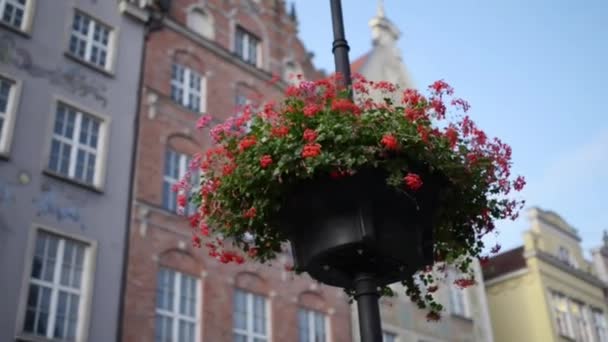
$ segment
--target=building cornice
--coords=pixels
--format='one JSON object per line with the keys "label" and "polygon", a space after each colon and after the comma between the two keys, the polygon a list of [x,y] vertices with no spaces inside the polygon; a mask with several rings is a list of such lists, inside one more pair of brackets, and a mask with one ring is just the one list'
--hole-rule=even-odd
{"label": "building cornice", "polygon": [[536,251],[533,256],[537,257],[540,260],[564,272],[569,274],[574,277],[582,280],[593,286],[603,289],[607,287],[608,285],[595,276],[591,274],[571,266],[558,259],[554,256],[548,253],[541,251]]}

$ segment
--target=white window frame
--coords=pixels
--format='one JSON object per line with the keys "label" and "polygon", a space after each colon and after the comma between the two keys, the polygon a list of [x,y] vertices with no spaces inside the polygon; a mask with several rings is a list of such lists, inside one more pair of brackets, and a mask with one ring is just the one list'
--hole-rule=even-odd
{"label": "white window frame", "polygon": [[[454,269],[450,269],[448,275],[447,279],[449,280],[448,287],[448,292],[450,307],[450,312],[455,315],[470,319],[472,316],[470,304],[470,295],[469,288],[461,288],[455,285],[454,282],[458,277],[458,271]],[[457,307],[456,305],[457,301],[461,301],[463,307]]]}
{"label": "white window frame", "polygon": [[0,78],[10,83],[10,87],[6,110],[4,113],[0,113],[4,120],[0,134],[0,156],[9,157],[10,152],[17,112],[22,86],[22,81],[16,79],[0,73]]}
{"label": "white window frame", "polygon": [[[60,98],[56,98],[52,111],[50,126],[50,132],[48,142],[47,155],[45,167],[46,172],[48,172],[59,177],[100,190],[103,188],[106,168],[106,163],[109,141],[109,131],[111,120],[109,116],[103,115],[90,110],[85,109],[67,100]],[[87,115],[100,122],[99,127],[95,166],[95,172],[92,184],[81,181],[75,178],[75,173],[77,154],[78,148],[82,148],[88,152],[93,149],[89,146],[80,144],[79,139],[81,126],[80,125],[83,115]],[[70,163],[67,175],[61,173],[50,169],[49,165],[51,156],[52,140],[56,138],[63,143],[69,143],[72,147],[73,152],[70,157]],[[77,112],[77,115],[74,126],[74,132],[71,140],[65,137],[55,135],[54,128],[57,112],[60,105],[71,108]]]}
{"label": "white window frame", "polygon": [[608,323],[606,317],[601,309],[591,308],[592,319],[593,329],[595,337],[598,342],[608,342]]}
{"label": "white window frame", "polygon": [[[571,300],[570,299],[569,303],[572,308],[572,314],[576,339],[577,341],[584,342],[594,342],[592,327],[592,323],[590,319],[589,309],[585,304],[579,301]],[[575,312],[578,311],[578,314]]]}
{"label": "white window frame", "polygon": [[[564,336],[575,339],[575,332],[573,319],[572,314],[570,311],[570,307],[569,298],[563,294],[559,292],[555,291],[551,291],[551,306],[554,318],[556,328],[558,335]],[[566,328],[566,331],[563,331],[558,323],[558,317],[560,314],[564,316]],[[565,311],[559,308],[559,304],[565,305]],[[561,303],[556,302],[560,301]]]}
{"label": "white window frame", "polygon": [[[90,323],[94,279],[97,251],[97,242],[75,234],[70,234],[45,225],[35,224],[31,228],[26,249],[26,262],[22,278],[22,282],[16,326],[17,338],[27,340],[38,340],[41,336],[32,334],[24,331],[25,318],[30,285],[33,279],[31,279],[32,266],[37,238],[39,232],[55,235],[61,239],[60,243],[65,244],[65,240],[72,240],[85,245],[82,277],[81,284],[80,300],[78,309],[79,315],[76,330],[76,341],[87,341]],[[57,288],[54,287],[51,296],[49,314],[48,327],[53,327],[55,318],[50,317],[56,315],[57,298],[58,288],[65,290],[60,284],[56,284]],[[55,266],[54,277],[58,277],[57,268],[61,268],[60,258],[58,258]],[[48,328],[47,334],[52,333],[52,329]],[[72,293],[73,289],[67,289]],[[60,251],[58,246],[58,256]]]}
{"label": "white window frame", "polygon": [[[179,271],[168,267],[164,267],[160,267],[174,272],[175,277],[173,287],[173,311],[158,308],[155,303],[155,316],[160,315],[172,318],[174,323],[172,329],[172,341],[179,341],[179,322],[184,321],[195,324],[195,341],[198,342],[201,340],[201,322],[200,318],[201,296],[201,283],[200,278]],[[195,317],[188,316],[180,313],[179,309],[181,294],[181,282],[184,276],[192,277],[196,280],[195,286],[196,292]]]}
{"label": "white window frame", "polygon": [[[165,159],[163,165],[163,183],[166,182],[172,186],[180,181],[184,177],[188,170],[191,157],[184,153],[178,151],[168,146],[165,149]],[[176,179],[164,173],[167,161],[166,159],[166,155],[169,150],[178,155],[178,178]],[[165,203],[161,203],[163,208],[172,212],[177,213],[177,196],[182,192],[176,193],[175,197],[176,201],[171,201],[168,203],[169,207],[165,207]],[[191,214],[196,208],[190,203],[188,203],[185,208],[186,214]],[[202,177],[202,174],[196,175],[192,173],[191,177]],[[161,200],[164,202],[164,184],[163,187],[163,193],[161,194],[162,198]],[[193,185],[193,188],[198,187],[198,183],[197,185]],[[185,195],[190,196],[190,193]],[[170,188],[169,191],[173,191]]]}
{"label": "white window frame", "polygon": [[36,0],[26,0],[25,7],[23,8],[24,12],[23,18],[20,27],[13,26],[12,24],[7,23],[2,20],[6,6],[7,2],[15,3],[15,0],[0,0],[0,23],[4,26],[27,34],[31,33],[32,28],[34,11],[36,4]]}
{"label": "white window frame", "polygon": [[[110,25],[90,14],[77,8],[72,11],[72,15],[68,23],[68,37],[66,50],[68,55],[96,69],[102,70],[109,73],[112,73],[114,68],[116,48],[115,49],[117,31],[114,27]],[[85,40],[85,50],[83,59],[76,54],[70,51],[70,41],[75,32],[73,27],[74,17],[78,14],[89,19],[89,24],[87,36],[83,36],[80,32],[76,32],[77,38]],[[106,56],[105,65],[100,65],[90,61],[93,45],[104,48],[106,52]],[[97,25],[104,27],[108,29],[108,42],[106,46],[94,41],[94,30]]]}
{"label": "white window frame", "polygon": [[[298,313],[303,312],[306,314],[308,325],[308,333],[309,341],[300,341],[298,336],[298,342],[316,342],[315,338],[316,329],[316,325],[315,314],[319,314],[323,316],[324,328],[325,342],[330,342],[329,336],[329,332],[328,315],[320,311],[312,310],[304,307],[300,307]],[[298,334],[299,336],[299,327],[298,328]]]}
{"label": "white window frame", "polygon": [[[179,104],[179,105],[192,111],[189,107],[190,103],[189,95],[192,93],[199,92],[199,109],[198,113],[206,113],[206,102],[207,88],[206,86],[207,80],[204,74],[199,73],[188,67],[182,64],[176,63],[174,61],[172,67],[177,67],[183,69],[184,73],[184,78],[183,82],[173,78],[173,75],[171,75],[171,87],[175,86],[182,90],[182,98],[175,102]],[[200,79],[200,91],[190,87],[190,78],[193,76],[198,76]]]}
{"label": "white window frame", "polygon": [[[238,32],[242,33],[242,37],[241,46],[242,54],[237,56],[242,60],[247,63],[257,67],[261,67],[262,63],[262,40],[244,28],[240,26],[236,26],[234,39],[235,39],[234,49],[235,53],[239,53],[236,49],[238,36]],[[252,63],[250,53],[249,45],[252,40],[257,42],[256,51],[256,59],[255,63]]]}
{"label": "white window frame", "polygon": [[391,331],[385,330],[383,330],[382,333],[382,341],[385,342],[390,342],[386,340],[389,335],[393,340],[391,341],[395,342],[399,342],[399,334],[396,333]]}
{"label": "white window frame", "polygon": [[[244,289],[236,288],[232,298],[235,300],[237,290],[238,291],[244,293],[246,297],[246,330],[235,328],[233,319],[233,334],[238,334],[245,337],[247,342],[254,342],[255,339],[261,339],[267,342],[271,342],[271,323],[269,299],[262,295],[250,292]],[[266,334],[264,335],[254,332],[254,296],[264,297],[265,324],[266,328]],[[233,307],[233,315],[234,313],[234,305]]]}

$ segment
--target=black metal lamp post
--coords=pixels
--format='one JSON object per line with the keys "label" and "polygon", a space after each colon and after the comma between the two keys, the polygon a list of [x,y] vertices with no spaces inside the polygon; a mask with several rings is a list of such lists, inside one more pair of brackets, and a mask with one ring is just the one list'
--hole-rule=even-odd
{"label": "black metal lamp post", "polygon": [[[382,342],[381,322],[380,318],[378,284],[373,274],[359,273],[354,280],[355,298],[357,302],[359,321],[359,325],[361,341],[366,342]],[[334,55],[335,65],[336,72],[342,76],[342,84],[347,87],[352,84],[349,58],[348,54],[349,50],[349,46],[345,36],[341,3],[341,0],[330,0],[334,40],[332,46],[332,51]],[[352,92],[349,93],[352,99]]]}

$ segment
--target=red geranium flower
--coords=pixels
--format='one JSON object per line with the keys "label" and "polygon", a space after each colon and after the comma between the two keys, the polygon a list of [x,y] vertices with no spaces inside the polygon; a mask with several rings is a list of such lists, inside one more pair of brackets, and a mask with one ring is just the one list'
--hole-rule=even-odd
{"label": "red geranium flower", "polygon": [[386,149],[391,150],[396,150],[398,146],[398,142],[396,138],[391,134],[386,134],[382,137],[381,142],[384,145]]}
{"label": "red geranium flower", "polygon": [[422,180],[421,180],[420,176],[414,173],[408,173],[404,178],[405,183],[407,187],[408,188],[413,191],[417,191],[423,184]]}
{"label": "red geranium flower", "polygon": [[254,218],[256,215],[256,208],[254,207],[252,207],[246,211],[245,212],[243,216],[246,218]]}
{"label": "red geranium flower", "polygon": [[239,143],[239,147],[241,152],[256,144],[256,140],[254,136],[250,136],[252,137],[247,137],[242,139]]}
{"label": "red geranium flower", "polygon": [[281,137],[286,136],[289,132],[289,128],[285,126],[280,126],[276,127],[273,127],[271,133],[273,136],[277,137]]}
{"label": "red geranium flower", "polygon": [[303,138],[308,142],[313,142],[317,137],[317,132],[314,130],[310,129],[306,129],[303,134]]}
{"label": "red geranium flower", "polygon": [[321,151],[321,145],[317,143],[310,143],[305,145],[302,151],[302,157],[304,158],[308,158],[315,157],[319,155]]}
{"label": "red geranium flower", "polygon": [[260,159],[260,164],[262,168],[265,168],[269,166],[273,161],[271,156],[269,155],[263,155]]}

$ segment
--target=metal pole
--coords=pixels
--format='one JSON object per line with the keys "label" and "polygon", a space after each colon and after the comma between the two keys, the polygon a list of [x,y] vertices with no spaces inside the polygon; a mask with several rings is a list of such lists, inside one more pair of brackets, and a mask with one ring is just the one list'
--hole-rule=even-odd
{"label": "metal pole", "polygon": [[343,78],[341,84],[345,86],[351,86],[351,77],[349,57],[348,58],[349,47],[345,37],[342,12],[341,1],[339,0],[330,0],[333,31],[334,39],[332,49],[334,56],[336,72],[341,74]]}
{"label": "metal pole", "polygon": [[379,305],[379,293],[378,293],[376,280],[373,275],[363,273],[356,276],[354,283],[355,293],[355,298],[357,302],[359,321],[360,336],[362,342],[382,342],[381,323]]}

